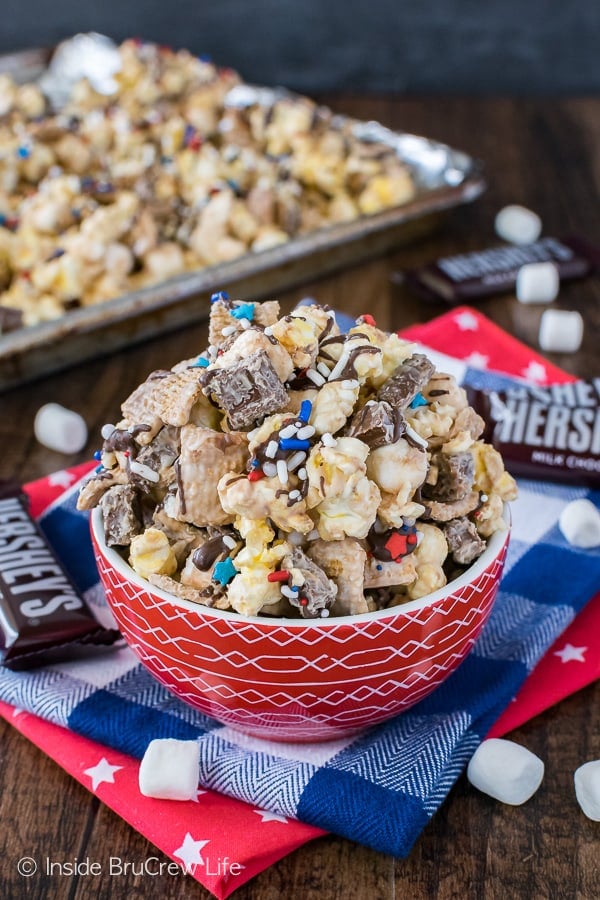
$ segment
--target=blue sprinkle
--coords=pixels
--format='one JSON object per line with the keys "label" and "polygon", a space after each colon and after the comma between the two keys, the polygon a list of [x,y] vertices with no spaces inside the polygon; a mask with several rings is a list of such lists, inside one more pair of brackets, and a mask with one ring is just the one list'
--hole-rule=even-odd
{"label": "blue sprinkle", "polygon": [[428,402],[422,394],[423,393],[417,393],[409,405],[411,409],[415,409],[419,407],[428,405]]}
{"label": "blue sprinkle", "polygon": [[5,214],[0,213],[0,227],[5,225],[7,218]]}
{"label": "blue sprinkle", "polygon": [[103,471],[104,471],[104,467],[102,464],[95,469],[95,473],[97,473],[97,474]]}
{"label": "blue sprinkle", "polygon": [[102,451],[100,450],[98,450],[94,452],[93,457],[95,460],[100,461],[102,457]]}
{"label": "blue sprinkle", "polygon": [[303,440],[295,438],[281,438],[279,442],[280,448],[283,450],[307,450],[311,447],[309,440]]}
{"label": "blue sprinkle", "polygon": [[261,465],[260,464],[259,460],[255,458],[251,462],[251,467],[255,469],[259,467]]}
{"label": "blue sprinkle", "polygon": [[199,61],[203,63],[211,63],[212,61],[212,57],[208,54],[202,54],[198,56]]}
{"label": "blue sprinkle", "polygon": [[220,300],[224,301],[229,299],[229,295],[224,291],[219,291],[212,294],[210,300],[211,303],[214,303]]}
{"label": "blue sprinkle", "polygon": [[190,368],[199,367],[205,368],[210,365],[210,361],[203,356],[199,356],[195,363],[191,364]]}
{"label": "blue sprinkle", "polygon": [[22,159],[28,159],[31,154],[31,149],[26,146],[20,146],[17,150],[17,155]]}
{"label": "blue sprinkle", "polygon": [[239,320],[243,318],[253,321],[255,308],[255,303],[242,303],[235,307],[230,312],[231,316]]}
{"label": "blue sprinkle", "polygon": [[227,557],[224,561],[220,562],[215,565],[212,577],[213,580],[218,582],[225,587],[235,576],[238,572],[233,563],[231,557]]}
{"label": "blue sprinkle", "polygon": [[376,567],[376,568],[378,571],[382,571],[383,570],[383,566],[380,564],[379,563]]}
{"label": "blue sprinkle", "polygon": [[312,412],[312,402],[309,400],[303,400],[301,404],[300,410],[298,418],[303,422],[308,423]]}

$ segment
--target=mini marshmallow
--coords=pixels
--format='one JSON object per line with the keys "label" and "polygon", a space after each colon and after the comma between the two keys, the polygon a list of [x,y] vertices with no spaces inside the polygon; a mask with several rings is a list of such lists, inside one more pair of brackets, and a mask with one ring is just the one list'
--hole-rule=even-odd
{"label": "mini marshmallow", "polygon": [[524,265],[518,270],[516,281],[516,297],[522,303],[549,303],[556,299],[559,289],[559,275],[557,267],[552,262],[541,262]]}
{"label": "mini marshmallow", "polygon": [[581,344],[583,335],[583,320],[579,312],[563,310],[546,310],[543,314],[541,319],[538,339],[540,347],[545,351],[558,352],[574,352],[578,350]]}
{"label": "mini marshmallow", "polygon": [[200,751],[198,742],[170,739],[152,739],[146,750],[139,767],[139,790],[145,796],[161,799],[182,800],[195,800],[197,795]]}
{"label": "mini marshmallow", "polygon": [[600,822],[600,759],[587,762],[578,768],[574,774],[574,782],[577,801],[580,807],[586,816],[593,821]]}
{"label": "mini marshmallow", "polygon": [[77,453],[85,446],[88,436],[88,430],[85,421],[79,414],[56,403],[49,403],[41,407],[35,416],[33,428],[36,439],[43,445],[52,450],[67,454]]}
{"label": "mini marshmallow", "polygon": [[494,225],[496,233],[501,239],[514,244],[527,244],[535,242],[541,234],[542,224],[539,216],[530,210],[520,205],[507,205],[497,214]]}
{"label": "mini marshmallow", "polygon": [[467,776],[470,783],[479,790],[504,803],[512,805],[521,805],[533,796],[541,784],[544,773],[544,765],[541,759],[524,747],[514,742],[502,739],[492,738],[482,742],[470,760],[467,770]]}
{"label": "mini marshmallow", "polygon": [[578,499],[568,504],[561,512],[558,524],[562,533],[571,545],[585,549],[600,546],[600,512],[594,504],[588,499]]}

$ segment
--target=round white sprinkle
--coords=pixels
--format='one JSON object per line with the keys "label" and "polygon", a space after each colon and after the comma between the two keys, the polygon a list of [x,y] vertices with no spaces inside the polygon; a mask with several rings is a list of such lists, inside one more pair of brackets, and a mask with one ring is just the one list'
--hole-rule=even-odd
{"label": "round white sprinkle", "polygon": [[295,591],[291,588],[284,584],[281,587],[281,593],[290,599],[296,599],[298,595],[298,590]]}
{"label": "round white sprinkle", "polygon": [[280,438],[287,439],[292,437],[296,435],[297,428],[295,424],[291,424],[287,426],[280,430],[279,435]]}
{"label": "round white sprinkle", "polygon": [[480,499],[482,503],[483,503],[487,502],[489,498],[487,494],[483,493],[480,495]]}
{"label": "round white sprinkle", "polygon": [[411,426],[407,424],[406,427],[406,434],[416,443],[424,448],[427,448],[427,441],[420,436]]}
{"label": "round white sprinkle", "polygon": [[285,485],[288,481],[288,472],[287,465],[285,460],[278,460],[276,466],[276,471],[280,482]]}
{"label": "round white sprinkle", "polygon": [[586,816],[593,821],[600,822],[600,760],[593,760],[584,764],[577,769],[574,774],[574,782],[577,801],[580,807]]}
{"label": "round white sprinkle", "polygon": [[264,328],[264,334],[268,336],[272,336],[273,332],[273,330],[271,326],[268,326]]}
{"label": "round white sprinkle", "polygon": [[287,463],[287,468],[289,472],[294,471],[306,458],[306,453],[303,451],[296,451],[292,456],[288,458]]}
{"label": "round white sprinkle", "polygon": [[578,499],[568,504],[562,511],[559,517],[559,528],[570,544],[585,549],[600,546],[600,513],[596,506],[588,499]]}
{"label": "round white sprinkle", "polygon": [[235,333],[237,329],[234,325],[224,327],[221,332],[222,336],[227,337]]}
{"label": "round white sprinkle", "polygon": [[319,539],[320,537],[319,531],[316,529],[314,529],[308,533],[306,537],[308,541],[313,541]]}
{"label": "round white sprinkle", "polygon": [[359,387],[359,381],[354,379],[346,379],[341,382],[341,386],[345,389],[352,390]]}
{"label": "round white sprinkle", "polygon": [[307,472],[306,468],[303,467],[298,470],[298,477],[302,480],[306,479],[307,477]]}
{"label": "round white sprinkle", "polygon": [[320,614],[321,617],[324,618],[328,618],[330,614],[330,611],[327,609],[323,609]]}
{"label": "round white sprinkle", "polygon": [[319,362],[317,365],[317,371],[326,378],[330,377],[329,376],[331,371],[329,367],[323,362]]}
{"label": "round white sprinkle", "polygon": [[524,265],[518,270],[516,281],[516,297],[522,303],[549,303],[556,299],[559,291],[559,275],[557,267],[552,262],[541,262]]}
{"label": "round white sprinkle", "polygon": [[158,473],[146,465],[135,460],[131,460],[129,465],[130,471],[145,479],[154,483],[158,483],[159,479]]}
{"label": "round white sprinkle", "polygon": [[225,545],[226,546],[230,549],[234,549],[236,546],[236,542],[234,538],[228,535],[223,535],[222,540]]}
{"label": "round white sprinkle", "polygon": [[306,425],[298,430],[297,435],[298,439],[304,440],[308,439],[315,434],[315,430],[314,426],[310,425]]}
{"label": "round white sprinkle", "polygon": [[540,347],[545,351],[558,352],[574,352],[578,350],[581,344],[583,336],[583,320],[579,312],[563,310],[546,310],[543,314],[541,319],[538,339]]}
{"label": "round white sprinkle", "polygon": [[372,399],[365,403],[365,406],[370,406],[375,405],[376,401]]}
{"label": "round white sprinkle", "polygon": [[326,382],[325,378],[314,369],[309,368],[306,373],[306,377],[318,387],[322,386]]}
{"label": "round white sprinkle", "polygon": [[242,318],[238,320],[241,326],[244,330],[248,330],[251,326],[251,323],[247,318],[243,317]]}
{"label": "round white sprinkle", "polygon": [[321,441],[324,446],[329,447],[333,447],[337,446],[337,441],[330,433],[326,432],[321,437]]}
{"label": "round white sprinkle", "polygon": [[265,462],[262,467],[264,473],[266,477],[274,477],[277,473],[277,466],[273,463]]}
{"label": "round white sprinkle", "polygon": [[101,435],[104,440],[107,440],[112,434],[115,429],[114,425],[108,423],[103,425],[101,431]]}
{"label": "round white sprinkle", "polygon": [[35,436],[41,444],[52,450],[67,454],[78,453],[86,445],[88,434],[87,426],[84,420],[79,414],[56,403],[50,403],[41,407],[36,414],[33,427]]}
{"label": "round white sprinkle", "polygon": [[266,447],[265,454],[268,458],[273,459],[276,455],[279,448],[277,441],[271,440]]}
{"label": "round white sprinkle", "polygon": [[542,224],[538,215],[530,210],[520,205],[508,205],[499,212],[495,219],[495,231],[500,238],[510,243],[521,245],[536,242],[542,230]]}
{"label": "round white sprinkle", "polygon": [[530,799],[540,786],[544,773],[544,765],[541,759],[524,747],[514,742],[502,739],[493,738],[484,741],[475,752],[468,765],[467,776],[471,784],[479,790],[500,801],[512,805],[520,805]]}
{"label": "round white sprinkle", "polygon": [[208,353],[211,358],[213,358],[217,356],[217,351],[218,353],[216,346],[212,345],[211,344],[208,348]]}
{"label": "round white sprinkle", "polygon": [[295,489],[289,492],[289,499],[292,500],[297,500],[301,499],[301,493],[299,490]]}

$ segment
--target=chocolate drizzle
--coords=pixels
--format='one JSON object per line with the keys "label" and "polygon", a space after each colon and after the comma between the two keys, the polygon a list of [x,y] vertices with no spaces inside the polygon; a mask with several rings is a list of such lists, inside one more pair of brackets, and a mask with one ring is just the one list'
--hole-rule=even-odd
{"label": "chocolate drizzle", "polygon": [[180,509],[182,515],[186,515],[186,504],[183,483],[181,476],[180,465],[179,458],[174,463],[173,468],[175,475],[177,484]]}

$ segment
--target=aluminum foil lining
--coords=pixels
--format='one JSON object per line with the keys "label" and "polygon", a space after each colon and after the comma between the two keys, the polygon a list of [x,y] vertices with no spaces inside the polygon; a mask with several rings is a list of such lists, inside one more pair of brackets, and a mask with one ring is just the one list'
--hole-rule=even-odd
{"label": "aluminum foil lining", "polygon": [[113,77],[121,68],[121,60],[117,45],[109,38],[96,32],[78,34],[64,41],[58,45],[47,68],[38,81],[39,87],[50,101],[54,109],[59,109],[68,101],[74,84],[85,77],[97,92],[104,95],[110,95],[116,92],[117,84]]}

